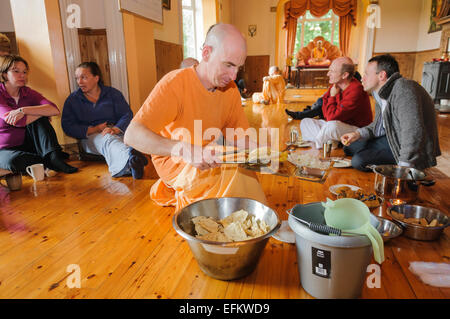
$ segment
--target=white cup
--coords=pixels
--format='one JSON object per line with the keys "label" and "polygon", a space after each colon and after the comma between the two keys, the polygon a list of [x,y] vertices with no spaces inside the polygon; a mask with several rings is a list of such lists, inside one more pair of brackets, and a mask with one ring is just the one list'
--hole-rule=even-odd
{"label": "white cup", "polygon": [[29,166],[26,168],[26,172],[35,180],[33,181],[40,181],[44,180],[44,165],[42,164],[36,164]]}
{"label": "white cup", "polygon": [[450,100],[448,99],[441,99],[440,101],[440,105],[445,106],[450,105]]}

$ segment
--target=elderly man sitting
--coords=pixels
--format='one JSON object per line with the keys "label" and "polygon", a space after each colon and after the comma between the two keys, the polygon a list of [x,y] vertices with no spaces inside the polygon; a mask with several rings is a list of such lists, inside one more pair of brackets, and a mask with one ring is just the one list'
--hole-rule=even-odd
{"label": "elderly man sitting", "polygon": [[[369,97],[358,80],[354,76],[355,72],[353,63],[351,59],[347,57],[341,57],[334,60],[331,65],[328,73],[329,81],[332,85],[322,98],[323,103],[322,110],[324,120],[318,120],[309,118],[305,118],[300,122],[300,127],[303,140],[315,142],[317,148],[322,148],[323,144],[331,140],[337,144],[341,136],[369,124],[373,120]],[[288,112],[292,117],[295,113]]]}
{"label": "elderly man sitting", "polygon": [[263,92],[254,93],[252,97],[254,103],[271,104],[283,102],[284,98],[285,88],[285,82],[280,69],[276,66],[271,66],[269,69],[269,76],[265,76],[263,79]]}

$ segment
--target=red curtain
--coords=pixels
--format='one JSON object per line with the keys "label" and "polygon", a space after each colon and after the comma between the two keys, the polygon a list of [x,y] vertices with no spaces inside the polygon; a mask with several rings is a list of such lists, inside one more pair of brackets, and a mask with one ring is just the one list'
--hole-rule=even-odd
{"label": "red curtain", "polygon": [[303,15],[308,9],[315,17],[320,17],[326,14],[331,8],[335,14],[340,17],[340,26],[339,30],[340,42],[340,49],[345,57],[348,50],[350,36],[351,26],[356,24],[356,18],[357,0],[291,0],[285,4],[285,19],[284,28],[287,29],[286,55],[292,55],[294,49],[296,36],[297,22],[298,18]]}

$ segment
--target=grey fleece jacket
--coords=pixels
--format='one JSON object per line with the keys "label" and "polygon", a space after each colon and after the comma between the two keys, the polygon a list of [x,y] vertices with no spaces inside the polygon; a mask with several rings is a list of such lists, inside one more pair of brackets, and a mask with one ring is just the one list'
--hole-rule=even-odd
{"label": "grey fleece jacket", "polygon": [[436,157],[441,155],[438,138],[438,134],[435,109],[433,100],[424,88],[416,82],[412,80],[405,79],[398,72],[393,74],[378,92],[379,96],[388,102],[385,109],[381,114],[381,108],[376,102],[375,109],[375,118],[373,122],[364,128],[357,129],[363,139],[375,138],[374,132],[376,123],[381,115],[383,116],[384,125],[388,142],[395,159],[397,163],[402,162],[406,162],[418,169],[423,169],[437,165]]}

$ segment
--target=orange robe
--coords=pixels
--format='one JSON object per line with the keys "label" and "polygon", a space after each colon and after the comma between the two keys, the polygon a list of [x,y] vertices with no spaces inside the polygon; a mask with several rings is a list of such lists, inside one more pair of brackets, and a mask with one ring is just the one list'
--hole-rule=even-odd
{"label": "orange robe", "polygon": [[[192,144],[206,146],[219,136],[209,136],[204,132],[209,128],[217,128],[226,137],[226,128],[241,128],[246,130],[249,126],[246,116],[242,108],[240,94],[234,82],[230,82],[227,87],[210,92],[201,84],[194,67],[172,71],[162,78],[152,91],[146,101],[133,119],[161,136],[176,140],[183,140],[183,136],[176,136],[177,131],[184,129],[189,134],[184,136],[184,141],[188,141]],[[150,194],[152,199],[158,204],[164,206],[171,206],[176,205],[176,211],[191,203],[202,199],[220,197],[245,197],[254,199],[266,204],[266,198],[255,173],[241,169],[234,165],[223,165],[217,168],[206,170],[199,170],[179,159],[168,156],[159,156],[153,155],[152,160],[160,179],[152,186]]]}
{"label": "orange robe", "polygon": [[252,97],[254,103],[260,103],[264,100],[270,104],[283,103],[284,99],[285,89],[285,83],[284,79],[282,75],[271,75],[273,76],[268,76],[264,78],[263,88],[263,92],[254,93]]}
{"label": "orange robe", "polygon": [[325,58],[327,54],[326,51],[326,50],[323,46],[321,50],[320,50],[316,47],[314,47],[312,51],[312,58],[309,59],[308,63],[311,65],[324,65],[326,66],[330,64],[331,63],[329,59]]}

